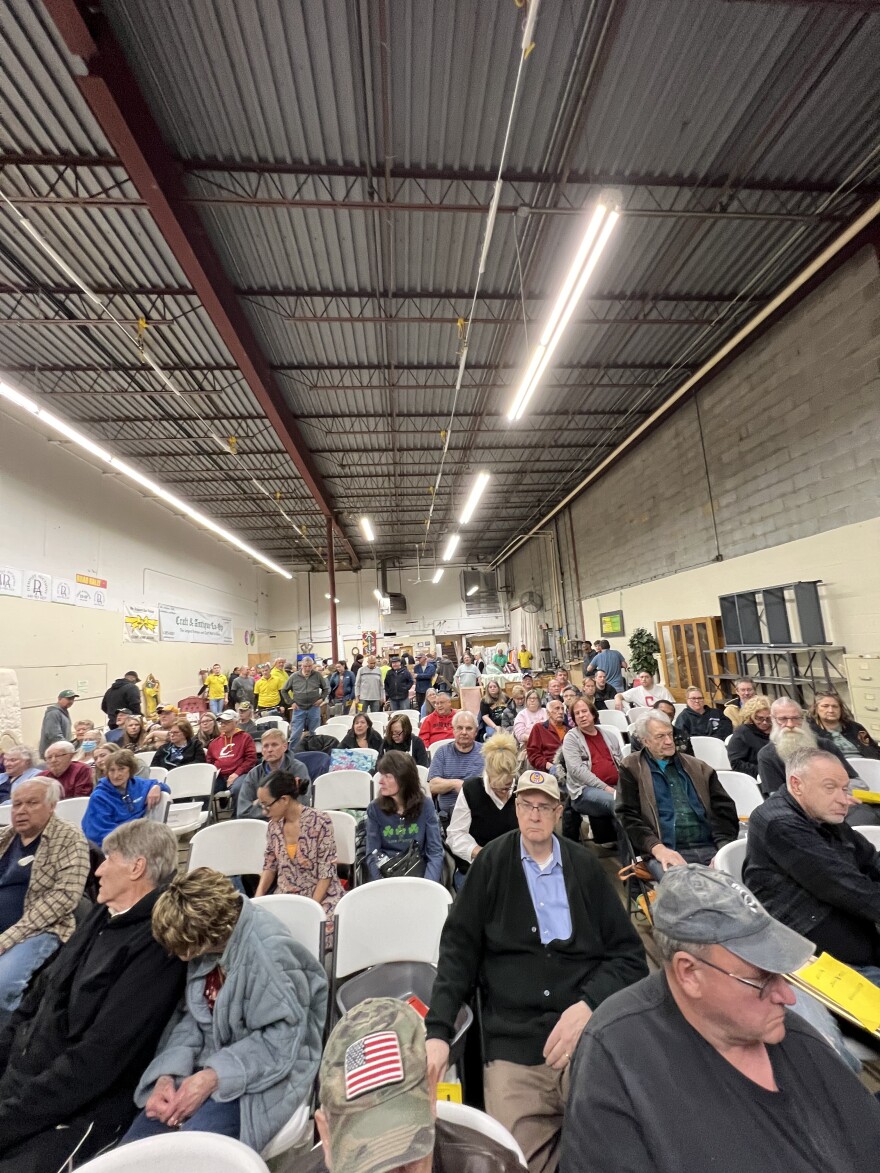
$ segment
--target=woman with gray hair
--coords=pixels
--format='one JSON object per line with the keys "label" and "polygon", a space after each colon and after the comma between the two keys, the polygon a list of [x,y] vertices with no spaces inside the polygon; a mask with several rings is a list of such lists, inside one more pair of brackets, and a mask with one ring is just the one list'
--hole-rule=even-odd
{"label": "woman with gray hair", "polygon": [[265,908],[242,899],[228,878],[208,868],[199,868],[173,881],[157,902],[153,914],[153,933],[162,948],[188,963],[184,1012],[141,1077],[134,1100],[143,1110],[124,1138],[124,1143],[179,1129],[212,1132],[233,1137],[260,1152],[308,1097],[319,1064],[327,997],[327,979],[322,967]]}

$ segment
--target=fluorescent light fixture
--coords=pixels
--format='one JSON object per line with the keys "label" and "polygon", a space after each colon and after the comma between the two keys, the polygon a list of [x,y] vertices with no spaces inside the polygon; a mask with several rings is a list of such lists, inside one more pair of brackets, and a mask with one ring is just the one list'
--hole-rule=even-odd
{"label": "fluorescent light fixture", "polygon": [[369,518],[365,516],[360,519],[360,525],[365,538],[371,545],[375,540],[375,535]]}
{"label": "fluorescent light fixture", "polygon": [[444,567],[440,567],[435,570],[434,575],[431,581],[435,584],[439,583],[443,575],[444,571]]}
{"label": "fluorescent light fixture", "polygon": [[479,584],[475,584],[469,588],[466,592],[466,596],[470,597],[476,594],[480,590]]}
{"label": "fluorescent light fixture", "polygon": [[478,473],[473,485],[469,496],[459,519],[462,525],[466,525],[471,519],[475,511],[481,497],[487,486],[490,479],[490,474],[486,472]]}
{"label": "fluorescent light fixture", "polygon": [[448,562],[453,556],[458,546],[460,540],[460,536],[458,533],[454,533],[449,539],[441,560]]}
{"label": "fluorescent light fixture", "polygon": [[383,598],[382,592],[377,588],[372,592],[377,602],[381,603]]}
{"label": "fluorescent light fixture", "polygon": [[589,219],[580,245],[558,295],[507,415],[510,421],[519,421],[541,380],[575,310],[620,214],[614,204],[616,199],[609,197],[600,200]]}
{"label": "fluorescent light fixture", "polygon": [[4,382],[0,382],[0,397],[25,410],[49,428],[102,462],[121,475],[139,485],[151,495],[165,502],[182,513],[196,524],[220,537],[272,571],[287,579],[292,579],[292,574],[256,550],[234,534],[124,461],[113,455],[55,414],[42,408],[39,404]]}

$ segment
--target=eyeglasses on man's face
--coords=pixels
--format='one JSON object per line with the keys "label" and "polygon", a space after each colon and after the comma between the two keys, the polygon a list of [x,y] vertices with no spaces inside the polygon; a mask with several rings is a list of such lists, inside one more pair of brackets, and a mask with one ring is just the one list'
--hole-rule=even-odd
{"label": "eyeglasses on man's face", "polygon": [[693,957],[699,964],[705,965],[742,984],[758,991],[760,1000],[766,999],[773,982],[782,975],[772,973],[761,979],[754,979],[735,974],[703,958]]}
{"label": "eyeglasses on man's face", "polygon": [[533,803],[521,798],[517,798],[516,801],[518,807],[528,815],[536,814],[543,818],[555,816],[559,804]]}

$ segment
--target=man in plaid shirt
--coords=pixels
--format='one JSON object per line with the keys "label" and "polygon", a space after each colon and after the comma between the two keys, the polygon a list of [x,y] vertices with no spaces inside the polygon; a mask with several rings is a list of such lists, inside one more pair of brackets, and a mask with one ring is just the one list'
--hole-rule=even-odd
{"label": "man in plaid shirt", "polygon": [[12,823],[0,833],[0,1020],[15,1010],[33,973],[71,936],[74,930],[74,911],[83,895],[90,865],[87,843],[79,828],[58,819],[54,812],[62,791],[58,782],[51,777],[36,777],[16,783],[12,790]]}

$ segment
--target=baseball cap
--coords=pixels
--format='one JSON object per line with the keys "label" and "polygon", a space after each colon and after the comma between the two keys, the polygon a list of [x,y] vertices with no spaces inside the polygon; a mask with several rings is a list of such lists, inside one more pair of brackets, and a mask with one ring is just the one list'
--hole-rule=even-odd
{"label": "baseball cap", "polygon": [[222,712],[219,716],[219,721],[232,721],[237,720],[237,714],[234,710],[228,709]]}
{"label": "baseball cap", "polygon": [[127,678],[128,676],[134,677],[135,682],[140,682],[140,678],[135,670],[130,670],[124,674]]}
{"label": "baseball cap", "polygon": [[406,1163],[422,1159],[433,1151],[435,1131],[428,1083],[424,1023],[420,1016],[404,1002],[389,998],[374,998],[359,1003],[339,1021],[328,1039],[320,1069],[321,1101],[330,1119],[333,1173],[384,1173]]}
{"label": "baseball cap", "polygon": [[816,952],[813,943],[773,918],[748,889],[730,875],[702,865],[689,864],[672,868],[665,873],[652,909],[655,928],[679,941],[696,944],[719,944],[747,963],[772,973],[789,973],[803,966]]}
{"label": "baseball cap", "polygon": [[518,780],[515,793],[519,794],[530,790],[541,791],[549,795],[556,802],[560,802],[560,793],[558,783],[553,776],[543,771],[533,770],[522,774]]}
{"label": "baseball cap", "polygon": [[77,699],[80,694],[78,694],[74,691],[69,689],[65,689],[58,694],[58,699]]}
{"label": "baseball cap", "polygon": [[252,704],[248,701],[243,701],[238,704],[237,708],[239,713],[252,710]]}
{"label": "baseball cap", "polygon": [[167,713],[171,712],[176,713],[179,711],[177,707],[173,705],[167,704],[162,704],[157,706],[156,713]]}

